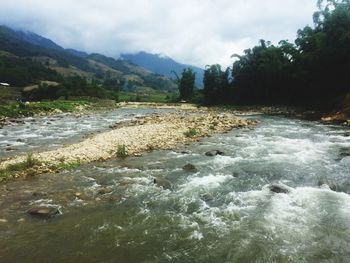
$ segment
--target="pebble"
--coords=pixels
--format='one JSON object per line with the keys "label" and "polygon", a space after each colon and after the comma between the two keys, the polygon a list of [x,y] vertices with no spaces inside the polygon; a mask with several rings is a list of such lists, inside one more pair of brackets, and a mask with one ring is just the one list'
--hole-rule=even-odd
{"label": "pebble", "polygon": [[[243,127],[254,124],[250,121],[240,119],[233,114],[225,113],[218,113],[205,111],[203,114],[198,110],[191,112],[180,112],[163,114],[140,119],[143,125],[135,125],[112,130],[91,136],[83,141],[54,150],[35,154],[36,158],[48,163],[55,164],[60,163],[60,159],[63,158],[68,161],[73,162],[78,160],[82,163],[86,163],[99,160],[105,160],[114,157],[118,145],[124,145],[128,148],[129,156],[137,156],[141,153],[151,149],[169,149],[177,146],[180,144],[188,144],[204,136],[211,135],[228,131],[235,127]],[[10,164],[17,163],[23,161],[25,156],[11,158],[0,165],[0,168],[5,167]],[[196,129],[199,135],[194,138],[188,138],[183,134],[190,129]],[[209,129],[210,125],[214,122],[217,123],[215,131]]]}

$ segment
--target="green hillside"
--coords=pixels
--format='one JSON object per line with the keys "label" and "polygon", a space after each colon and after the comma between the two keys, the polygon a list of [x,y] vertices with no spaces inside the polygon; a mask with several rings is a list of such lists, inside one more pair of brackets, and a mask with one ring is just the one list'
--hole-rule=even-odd
{"label": "green hillside", "polygon": [[[16,31],[4,26],[0,26],[0,82],[5,82],[14,87],[25,87],[38,85],[35,88],[23,93],[23,98],[32,100],[51,99],[55,99],[59,97],[80,96],[89,96],[102,98],[117,99],[119,91],[125,89],[125,92],[134,92],[145,87],[150,88],[161,93],[171,93],[176,91],[177,87],[173,81],[167,78],[154,73],[125,60],[119,60],[99,54],[93,54],[86,56],[80,56],[70,50],[65,50],[50,40],[42,37],[33,33],[25,33]],[[60,84],[53,87],[47,87],[47,84],[41,85],[42,81],[54,81]]]}

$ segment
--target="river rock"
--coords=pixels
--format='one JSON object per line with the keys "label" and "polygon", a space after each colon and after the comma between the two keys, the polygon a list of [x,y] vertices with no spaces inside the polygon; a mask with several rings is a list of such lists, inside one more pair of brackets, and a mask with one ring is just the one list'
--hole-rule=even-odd
{"label": "river rock", "polygon": [[46,197],[48,194],[49,193],[43,192],[34,192],[31,194],[35,197]]}
{"label": "river rock", "polygon": [[55,216],[60,214],[61,213],[59,209],[57,207],[47,206],[43,206],[39,207],[35,207],[28,210],[28,214],[29,214],[32,216],[44,219],[47,219]]}
{"label": "river rock", "polygon": [[118,194],[115,194],[109,197],[109,201],[114,202],[118,202],[122,200],[122,196]]}
{"label": "river rock", "polygon": [[208,202],[214,200],[214,197],[210,194],[208,193],[203,194],[201,195],[201,199],[206,202]]}
{"label": "river rock", "polygon": [[350,148],[344,147],[339,150],[339,155],[337,156],[339,156],[338,160],[341,160],[345,158],[350,156]]}
{"label": "river rock", "polygon": [[5,151],[15,151],[15,149],[11,147],[7,147],[6,149],[5,147]]}
{"label": "river rock", "polygon": [[219,150],[211,150],[213,151],[209,151],[204,154],[207,156],[208,156],[212,157],[218,155],[224,155],[224,152],[223,152]]}
{"label": "river rock", "polygon": [[337,189],[337,185],[333,182],[329,180],[325,179],[320,179],[318,182],[318,186],[322,188],[328,188],[333,191],[336,191]]}
{"label": "river rock", "polygon": [[191,172],[194,173],[198,172],[198,169],[192,164],[189,163],[185,165],[182,169],[187,172]]}
{"label": "river rock", "polygon": [[154,178],[153,183],[157,185],[158,187],[162,187],[164,189],[171,189],[172,187],[172,183],[170,181],[163,178]]}
{"label": "river rock", "polygon": [[98,190],[98,194],[103,195],[107,194],[112,192],[112,190],[108,188],[104,187],[102,188],[101,188]]}
{"label": "river rock", "polygon": [[271,192],[278,193],[283,193],[288,194],[290,191],[289,187],[286,186],[281,184],[271,184],[273,185],[269,185],[269,187],[268,187]]}

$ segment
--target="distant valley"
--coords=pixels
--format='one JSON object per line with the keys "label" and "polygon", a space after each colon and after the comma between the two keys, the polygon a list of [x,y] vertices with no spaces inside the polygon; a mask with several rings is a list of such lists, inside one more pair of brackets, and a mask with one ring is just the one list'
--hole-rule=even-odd
{"label": "distant valley", "polygon": [[166,76],[170,78],[175,78],[173,71],[180,75],[181,75],[182,71],[187,68],[191,68],[196,74],[196,79],[195,81],[196,87],[201,88],[203,87],[203,83],[204,69],[197,67],[189,65],[183,64],[177,62],[171,58],[160,54],[152,54],[145,52],[140,52],[133,54],[121,54],[121,58],[128,60],[153,72]]}
{"label": "distant valley", "polygon": [[[95,53],[91,54],[73,49],[65,49],[51,40],[34,33],[22,30],[17,30],[4,26],[0,26],[0,82],[8,83],[14,87],[25,87],[40,83],[43,81],[53,81],[59,83],[63,82],[64,78],[78,76],[89,81],[93,81],[97,86],[101,86],[106,79],[113,79],[117,86],[115,89],[133,93],[164,93],[164,95],[177,92],[177,86],[174,80],[175,76],[170,72],[173,71],[180,75],[183,69],[189,66],[178,63],[170,58],[166,58],[142,52],[133,55],[129,54],[124,54],[118,59]],[[197,74],[196,86],[201,87],[203,78],[203,70],[195,67],[191,67]]]}

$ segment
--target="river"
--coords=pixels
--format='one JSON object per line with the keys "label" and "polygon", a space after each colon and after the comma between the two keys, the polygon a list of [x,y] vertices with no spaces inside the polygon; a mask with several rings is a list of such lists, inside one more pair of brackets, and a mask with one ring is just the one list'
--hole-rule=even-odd
{"label": "river", "polygon": [[[131,157],[84,165],[75,170],[41,176],[28,180],[17,180],[3,185],[0,192],[0,262],[206,262],[350,262],[350,149],[350,132],[347,128],[288,118],[256,115],[246,117],[258,120],[259,124],[252,128],[236,129],[228,133],[214,136],[173,151],[154,151],[139,157]],[[60,209],[61,214],[48,220],[35,219],[25,213],[29,208],[39,205],[51,205]],[[290,193],[272,193],[268,186],[275,182],[290,187]],[[154,184],[154,177],[158,180],[166,179],[171,188],[165,189]],[[204,155],[209,150],[220,150],[225,154],[212,157]],[[198,171],[186,172],[181,168],[188,163],[193,164]],[[326,183],[337,191],[331,190],[321,183]]]}

